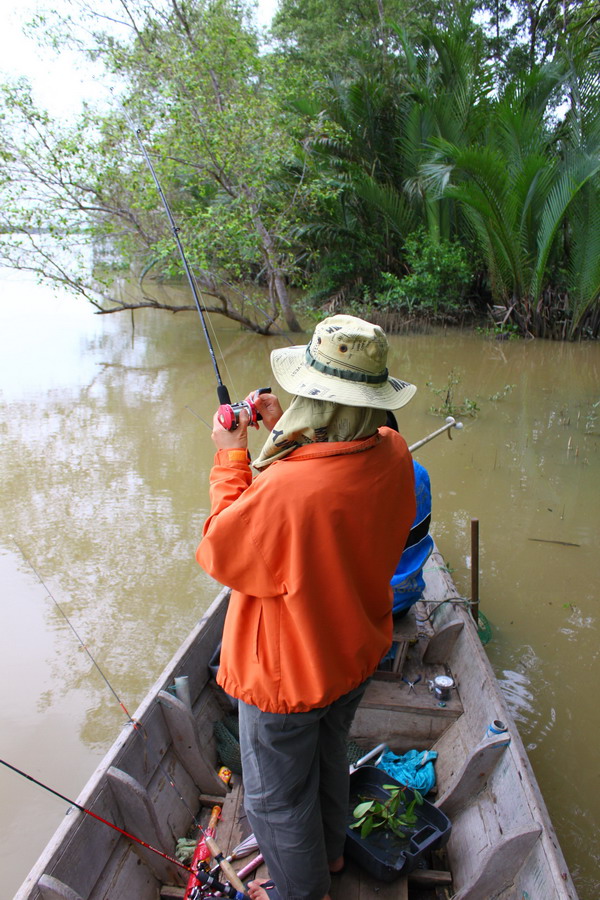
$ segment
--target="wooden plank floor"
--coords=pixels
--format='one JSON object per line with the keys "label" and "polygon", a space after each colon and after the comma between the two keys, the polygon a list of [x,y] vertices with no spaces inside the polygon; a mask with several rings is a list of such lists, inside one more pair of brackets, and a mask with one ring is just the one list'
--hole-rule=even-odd
{"label": "wooden plank floor", "polygon": [[[347,859],[344,871],[340,874],[332,876],[330,895],[332,900],[431,900],[449,895],[426,890],[412,883],[404,876],[390,883],[380,881],[371,876],[351,860]],[[243,789],[239,777],[234,776],[232,787],[223,804],[222,815],[217,827],[216,841],[225,856],[231,853],[250,833],[250,828],[245,816],[242,803]],[[161,893],[162,900],[182,900],[185,888],[175,887],[164,887]],[[245,884],[252,879],[265,880],[269,878],[267,867],[263,864],[244,879]],[[256,856],[254,852],[246,857],[233,863],[234,868],[238,873]],[[205,798],[205,810],[201,818],[205,827],[210,805],[215,798]]]}
{"label": "wooden plank floor", "polygon": [[333,876],[330,894],[332,900],[408,900],[408,883],[405,876],[390,883],[385,883],[374,879],[361,869],[352,860],[347,860],[344,872],[340,875]]}
{"label": "wooden plank floor", "polygon": [[[347,860],[343,873],[333,876],[330,894],[332,900],[409,900],[408,880],[404,876],[391,883],[387,883],[374,879],[351,860]],[[238,778],[224,803],[222,816],[217,833],[217,841],[224,854],[230,853],[238,844],[248,836],[250,830],[243,810],[241,785]],[[244,880],[266,880],[269,876],[266,866],[262,865],[256,872]],[[253,856],[234,862],[234,867],[238,872],[251,860]]]}
{"label": "wooden plank floor", "polygon": [[[439,667],[425,665],[422,661],[422,648],[417,641],[423,636],[412,611],[411,615],[400,621],[396,627],[395,640],[407,643],[401,654],[401,667],[396,673],[385,675],[383,681],[373,681],[362,705],[371,713],[376,709],[384,716],[392,716],[399,721],[409,717],[411,740],[415,742],[415,731],[420,717],[429,722],[434,701],[428,687],[428,679],[434,677]],[[405,876],[388,883],[374,879],[351,860],[347,860],[343,874],[333,876],[330,894],[332,900],[417,900],[449,896],[445,891],[428,890],[411,883]],[[234,776],[231,790],[225,799],[221,818],[217,831],[217,842],[225,856],[248,836],[251,830],[244,813],[242,799],[243,791],[240,776]],[[457,690],[448,702],[435,710],[441,731],[462,714],[462,705]],[[245,878],[245,882],[255,879],[266,880],[270,875],[263,864],[251,875]],[[360,745],[375,746],[380,740],[380,733],[366,736]],[[402,673],[411,681],[421,674],[421,681],[413,691],[401,679]],[[234,862],[235,871],[242,870],[254,856]],[[429,746],[432,738],[428,735],[430,741],[422,745]]]}

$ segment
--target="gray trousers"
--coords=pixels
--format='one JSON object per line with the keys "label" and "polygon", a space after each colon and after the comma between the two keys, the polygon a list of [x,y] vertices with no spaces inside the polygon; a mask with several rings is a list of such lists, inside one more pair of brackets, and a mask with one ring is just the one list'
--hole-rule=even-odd
{"label": "gray trousers", "polygon": [[246,813],[273,880],[283,900],[321,900],[328,893],[330,885],[329,863],[343,854],[349,797],[349,768],[346,749],[347,737],[355,712],[366,687],[366,682],[328,706],[302,713],[280,714],[265,713],[255,707],[239,701],[240,745],[241,749]]}

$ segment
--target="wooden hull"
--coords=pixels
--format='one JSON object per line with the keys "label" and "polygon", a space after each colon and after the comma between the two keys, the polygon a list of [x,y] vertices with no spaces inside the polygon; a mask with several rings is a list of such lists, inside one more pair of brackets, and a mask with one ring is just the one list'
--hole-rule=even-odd
{"label": "wooden hull", "polygon": [[[577,896],[519,734],[503,698],[465,604],[450,602],[458,594],[436,549],[427,567],[425,600],[397,626],[399,672],[383,673],[373,680],[358,711],[350,737],[366,751],[383,741],[398,754],[412,748],[437,750],[437,803],[453,822],[445,853],[453,880],[445,895],[455,900],[526,899],[576,900]],[[208,811],[217,798],[225,803],[217,835],[218,844],[227,853],[244,837],[238,812],[240,785],[229,791],[217,774],[219,763],[213,725],[231,710],[226,699],[211,679],[208,664],[221,636],[229,595],[224,589],[189,636],[134,715],[139,727],[126,726],[79,796],[76,802],[173,857],[177,839],[187,833],[202,802]],[[154,900],[182,896],[188,873],[148,849],[141,847],[85,813],[71,809],[16,895],[15,900]],[[409,897],[427,877],[417,873],[389,884],[379,884],[351,864],[332,887],[332,900]],[[427,686],[427,680],[450,671],[458,688],[441,705]],[[188,678],[192,710],[168,690],[181,675]],[[491,740],[485,736],[489,723],[499,719],[507,725],[507,734]],[[410,682],[420,673],[423,679],[413,691],[399,678],[402,671]],[[439,884],[450,878],[439,875]]]}

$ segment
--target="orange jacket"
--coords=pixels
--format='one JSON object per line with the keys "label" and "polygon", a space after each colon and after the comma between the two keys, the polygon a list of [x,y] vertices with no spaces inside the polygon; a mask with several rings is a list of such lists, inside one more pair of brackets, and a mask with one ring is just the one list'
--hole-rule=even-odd
{"label": "orange jacket", "polygon": [[390,646],[392,633],[392,595],[390,583],[415,515],[413,463],[403,437],[385,427],[375,435],[362,441],[308,444],[273,464],[254,479],[244,451],[218,451],[210,478],[211,508],[195,558],[217,580],[233,589],[225,624],[218,681],[227,693],[270,713],[299,712],[325,706],[355,687],[371,675]]}

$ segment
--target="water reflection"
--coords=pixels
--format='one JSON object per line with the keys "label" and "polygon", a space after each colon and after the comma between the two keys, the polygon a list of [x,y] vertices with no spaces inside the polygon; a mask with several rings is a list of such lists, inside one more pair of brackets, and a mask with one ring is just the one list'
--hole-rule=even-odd
{"label": "water reflection", "polygon": [[[9,536],[15,537],[131,712],[217,590],[192,559],[208,504],[208,476],[213,454],[208,428],[216,403],[214,374],[195,313],[172,317],[149,312],[130,317],[95,317],[87,307],[19,285],[3,285],[0,306],[0,403],[1,468],[0,568],[2,579],[3,652],[0,656],[2,733],[16,762],[71,795],[77,794],[124,720],[123,713]],[[463,596],[470,592],[470,523],[473,516],[481,521],[480,576],[482,610],[492,622],[494,638],[487,649],[526,744],[570,864],[578,874],[581,899],[596,877],[591,838],[599,836],[600,791],[590,789],[597,767],[593,750],[600,739],[598,720],[590,718],[590,695],[580,689],[598,679],[597,557],[599,457],[597,412],[600,356],[598,346],[492,342],[475,334],[443,334],[394,337],[389,371],[416,383],[420,391],[398,419],[410,444],[440,425],[430,410],[440,397],[425,385],[441,388],[453,371],[459,379],[454,399],[475,401],[480,410],[451,441],[443,436],[417,452],[432,477],[434,531]],[[0,772],[0,792],[13,813],[4,823],[9,835],[28,832],[28,845],[17,866],[9,837],[0,846],[2,877],[15,889],[64,810],[38,797]],[[282,338],[259,339],[216,320],[222,375],[235,399],[271,381],[269,355]],[[580,841],[580,815],[586,823],[588,842]],[[251,447],[256,454],[264,437],[254,434]]]}
{"label": "water reflection", "polygon": [[556,722],[557,716],[556,709],[551,706],[544,711],[547,718],[542,719],[539,697],[545,694],[552,695],[552,682],[543,679],[541,662],[537,657],[532,647],[522,647],[516,670],[504,669],[497,677],[505,699],[516,723],[521,733],[526,735],[526,748],[528,752],[535,750],[551,732]]}

